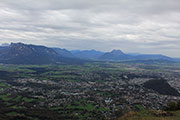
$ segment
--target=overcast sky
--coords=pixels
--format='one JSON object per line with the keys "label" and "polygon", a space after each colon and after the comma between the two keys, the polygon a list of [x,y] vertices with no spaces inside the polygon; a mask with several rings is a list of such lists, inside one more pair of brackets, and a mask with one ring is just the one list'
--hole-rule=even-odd
{"label": "overcast sky", "polygon": [[65,48],[69,50],[76,49],[94,49],[102,51],[110,51],[113,49],[120,49],[125,52],[137,53],[149,53],[162,54],[174,57],[180,57],[180,0],[0,0],[0,43],[23,42],[23,43],[44,45],[52,47],[58,47]]}

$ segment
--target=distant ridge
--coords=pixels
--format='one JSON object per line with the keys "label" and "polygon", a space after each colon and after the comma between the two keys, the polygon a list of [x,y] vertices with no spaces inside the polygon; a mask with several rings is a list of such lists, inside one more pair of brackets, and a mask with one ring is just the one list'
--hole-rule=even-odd
{"label": "distant ridge", "polygon": [[65,49],[57,48],[52,48],[59,56],[64,57],[71,58],[75,57],[71,52]]}
{"label": "distant ridge", "polygon": [[133,57],[124,53],[120,50],[111,50],[113,51],[109,52],[106,53],[100,57],[99,58],[99,59],[106,60],[125,60],[130,59]]}
{"label": "distant ridge", "polygon": [[3,43],[0,45],[4,47],[5,46],[9,46],[11,44],[7,43]]}
{"label": "distant ridge", "polygon": [[29,45],[21,43],[11,43],[10,46],[4,48],[0,50],[0,61],[1,63],[16,64],[45,64],[54,63],[58,60],[57,55],[57,53],[53,50],[44,46],[31,45],[31,44]]}
{"label": "distant ridge", "polygon": [[104,60],[155,60],[160,59],[167,60],[171,60],[172,58],[162,55],[147,54],[133,55],[123,53],[121,50],[113,50],[110,52],[106,53],[103,55],[99,57],[99,59]]}
{"label": "distant ridge", "polygon": [[74,50],[70,52],[74,55],[74,56],[78,58],[89,59],[97,59],[105,53],[103,52],[102,52],[94,50],[84,50],[82,51],[78,50]]}
{"label": "distant ridge", "polygon": [[104,52],[93,50],[85,50],[81,51],[79,50],[69,51],[65,49],[57,48],[49,48],[44,46],[28,44],[20,43],[11,43],[10,45],[6,46],[0,46],[0,63],[13,64],[50,64],[69,63],[67,64],[76,63],[82,63],[86,61],[91,61],[95,60],[102,61],[127,61],[142,62],[153,62],[153,63],[157,61],[159,62],[163,61],[164,62],[171,63],[171,61],[178,61],[178,59],[173,59],[169,57],[163,55],[145,54],[130,55],[125,53],[120,50],[113,50],[110,52]]}

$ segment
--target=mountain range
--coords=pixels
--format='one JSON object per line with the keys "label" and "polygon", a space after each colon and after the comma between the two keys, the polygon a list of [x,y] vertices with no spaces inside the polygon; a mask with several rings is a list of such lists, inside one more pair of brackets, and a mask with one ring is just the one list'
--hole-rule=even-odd
{"label": "mountain range", "polygon": [[21,43],[11,43],[9,46],[3,47],[0,49],[0,63],[13,64],[46,64],[55,63],[59,59],[58,55],[53,49],[45,47],[45,46],[28,45]]}
{"label": "mountain range", "polygon": [[72,50],[71,53],[76,57],[84,59],[97,59],[104,54],[104,52],[93,50],[82,50],[84,51],[76,50]]}
{"label": "mountain range", "polygon": [[100,57],[100,59],[107,60],[155,60],[160,59],[167,60],[171,60],[172,58],[162,55],[158,55],[157,53],[157,55],[153,54],[142,54],[132,55],[123,53],[121,50],[113,50],[113,51],[105,53],[105,54]]}
{"label": "mountain range", "polygon": [[0,63],[11,64],[49,64],[68,63],[81,63],[87,61],[91,61],[95,60],[102,61],[116,61],[143,60],[164,60],[173,61],[174,59],[163,55],[145,54],[132,54],[134,55],[124,53],[120,50],[113,50],[110,52],[102,52],[94,50],[86,50],[82,51],[78,50],[69,51],[65,49],[57,48],[51,48],[43,46],[29,44],[17,43],[12,43],[9,45],[5,44],[7,45],[0,46]]}

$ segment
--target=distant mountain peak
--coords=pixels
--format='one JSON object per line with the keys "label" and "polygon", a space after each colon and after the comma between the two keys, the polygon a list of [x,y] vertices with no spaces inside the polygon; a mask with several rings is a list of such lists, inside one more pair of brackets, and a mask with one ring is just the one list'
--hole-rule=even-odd
{"label": "distant mountain peak", "polygon": [[0,57],[1,55],[0,61],[3,63],[21,64],[42,64],[55,63],[57,58],[57,53],[53,50],[44,46],[40,46],[27,44],[21,43],[11,43],[10,46],[7,47],[0,51]]}
{"label": "distant mountain peak", "polygon": [[90,50],[75,50],[71,51],[72,54],[78,58],[87,59],[96,59],[103,55],[105,53],[100,51],[99,51],[92,49]]}
{"label": "distant mountain peak", "polygon": [[72,58],[74,57],[72,53],[69,51],[63,48],[62,49],[60,48],[52,48],[58,55],[63,57]]}
{"label": "distant mountain peak", "polygon": [[25,47],[26,46],[28,46],[22,43],[11,43],[9,46],[9,48],[14,49],[21,49]]}
{"label": "distant mountain peak", "polygon": [[106,53],[100,57],[100,59],[111,60],[122,60],[131,58],[131,56],[127,55],[120,50],[113,50],[110,52]]}
{"label": "distant mountain peak", "polygon": [[16,43],[11,42],[10,46],[19,45],[25,45],[25,44],[20,42]]}
{"label": "distant mountain peak", "polygon": [[120,54],[120,55],[125,54],[120,50],[115,50],[115,49],[111,51],[111,53],[119,55],[118,54]]}
{"label": "distant mountain peak", "polygon": [[4,47],[9,46],[9,43],[3,43],[0,45]]}
{"label": "distant mountain peak", "polygon": [[110,52],[106,52],[106,53],[99,51],[93,50],[95,49],[90,50],[86,50],[80,51],[81,50],[71,51],[71,52],[65,49],[57,48],[49,48],[45,46],[29,44],[25,44],[20,42],[18,43],[12,43],[8,46],[0,46],[0,63],[17,64],[42,64],[61,63],[61,62],[68,63],[80,63],[77,61],[83,61],[80,59],[88,60],[86,59],[97,60],[144,60],[172,60],[172,59],[166,56],[160,55],[148,54],[144,54],[130,55],[125,53],[120,50],[117,50],[115,49]]}

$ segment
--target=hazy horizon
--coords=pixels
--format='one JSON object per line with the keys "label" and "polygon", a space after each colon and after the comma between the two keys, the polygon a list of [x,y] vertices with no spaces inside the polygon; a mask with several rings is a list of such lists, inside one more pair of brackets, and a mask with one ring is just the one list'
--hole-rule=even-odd
{"label": "hazy horizon", "polygon": [[94,49],[100,51],[107,52],[116,49],[121,50],[126,53],[162,54],[172,57],[180,57],[180,16],[180,0],[139,0],[135,1],[131,0],[93,0],[89,1],[79,0],[74,1],[72,0],[40,0],[36,1],[32,0],[21,0],[17,1],[7,0],[6,1],[0,0],[0,23],[0,44],[5,43],[18,42],[22,42],[26,44],[32,44],[63,48],[70,50],[89,50]]}

